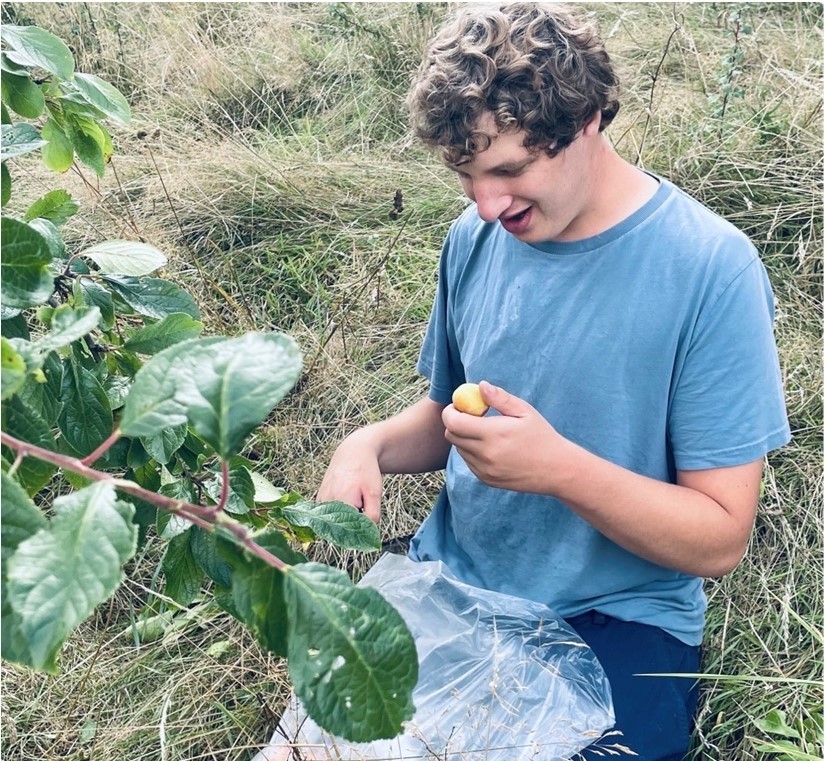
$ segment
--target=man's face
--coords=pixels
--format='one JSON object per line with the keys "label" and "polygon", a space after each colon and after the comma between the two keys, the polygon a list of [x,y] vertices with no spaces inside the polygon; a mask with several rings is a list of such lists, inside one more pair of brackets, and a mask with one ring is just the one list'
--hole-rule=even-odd
{"label": "man's face", "polygon": [[532,152],[523,145],[525,133],[521,131],[498,133],[491,115],[487,115],[479,122],[479,128],[491,137],[490,146],[465,163],[450,166],[457,174],[466,195],[476,203],[480,217],[487,222],[498,221],[506,231],[523,242],[566,241],[580,239],[592,234],[588,229],[588,200],[591,196],[595,174],[596,141],[600,139],[597,119],[590,123],[568,147],[552,158],[543,152]]}

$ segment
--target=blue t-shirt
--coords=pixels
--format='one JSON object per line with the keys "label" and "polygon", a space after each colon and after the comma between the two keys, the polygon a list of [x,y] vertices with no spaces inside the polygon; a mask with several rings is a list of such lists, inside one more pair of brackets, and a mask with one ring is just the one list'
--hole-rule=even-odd
{"label": "blue t-shirt", "polygon": [[[430,381],[430,398],[446,404],[461,382],[486,380],[529,402],[564,436],[598,456],[645,476],[675,484],[677,470],[707,469],[747,463],[788,442],[790,436],[773,330],[774,300],[766,272],[752,244],[739,230],[663,179],[653,198],[623,222],[593,237],[575,242],[526,244],[506,232],[499,223],[484,223],[472,204],[451,227],[441,257],[438,291],[417,367]],[[466,583],[544,602],[565,618],[593,609],[623,620],[655,625],[691,645],[701,641],[706,605],[702,579],[652,563],[618,546],[555,498],[494,488],[479,481],[453,447],[448,458],[445,488],[412,542],[410,557],[419,560],[441,559]]]}

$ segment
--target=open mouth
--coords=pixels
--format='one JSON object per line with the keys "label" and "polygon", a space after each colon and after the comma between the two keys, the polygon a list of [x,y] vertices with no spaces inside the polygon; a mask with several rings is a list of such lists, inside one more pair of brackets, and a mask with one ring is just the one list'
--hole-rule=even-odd
{"label": "open mouth", "polygon": [[506,217],[501,217],[500,221],[505,230],[511,233],[518,233],[523,231],[529,224],[532,210],[532,206],[529,206],[520,213]]}
{"label": "open mouth", "polygon": [[506,217],[505,220],[509,222],[516,222],[524,218],[527,213],[530,209],[528,206],[527,208],[517,214]]}

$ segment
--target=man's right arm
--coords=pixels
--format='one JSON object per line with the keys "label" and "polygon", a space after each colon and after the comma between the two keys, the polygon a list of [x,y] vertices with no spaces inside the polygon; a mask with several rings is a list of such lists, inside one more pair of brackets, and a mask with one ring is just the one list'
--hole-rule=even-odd
{"label": "man's right arm", "polygon": [[319,502],[339,500],[363,510],[366,515],[378,524],[380,518],[380,503],[382,491],[382,475],[393,473],[421,473],[442,470],[446,465],[450,445],[444,437],[444,426],[440,416],[445,406],[425,397],[395,416],[384,421],[361,428],[346,438],[336,449],[316,497]]}

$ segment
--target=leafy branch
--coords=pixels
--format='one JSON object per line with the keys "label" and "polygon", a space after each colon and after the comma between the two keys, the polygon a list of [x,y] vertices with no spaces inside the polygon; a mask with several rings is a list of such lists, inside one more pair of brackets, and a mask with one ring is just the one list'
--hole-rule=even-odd
{"label": "leafy branch", "polygon": [[[294,690],[318,725],[354,742],[395,737],[412,714],[418,663],[413,640],[401,616],[375,591],[354,586],[345,572],[310,561],[289,543],[324,540],[352,550],[375,551],[381,547],[377,525],[339,501],[317,504],[270,484],[241,453],[250,437],[295,386],[304,362],[296,341],[281,332],[204,337],[199,308],[190,293],[156,274],[168,263],[165,254],[143,240],[108,240],[81,250],[68,250],[59,230],[81,207],[65,190],[53,190],[29,206],[19,219],[6,213],[12,190],[11,164],[39,155],[48,168],[62,173],[82,163],[102,177],[114,151],[107,120],[124,127],[131,117],[128,103],[114,87],[94,75],[75,72],[71,51],[56,37],[37,27],[5,26],[0,30],[2,91],[2,178],[1,325],[2,481],[0,518],[2,539],[2,658],[30,667],[55,673],[63,644],[98,605],[111,598],[125,578],[124,568],[153,527],[163,545],[162,569],[168,598],[185,608],[207,582],[219,607],[242,621],[263,648],[287,659]],[[58,470],[72,487],[55,498],[48,488]]]}

